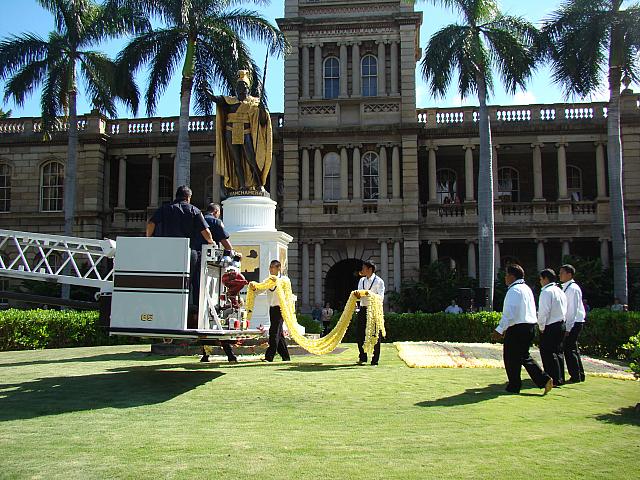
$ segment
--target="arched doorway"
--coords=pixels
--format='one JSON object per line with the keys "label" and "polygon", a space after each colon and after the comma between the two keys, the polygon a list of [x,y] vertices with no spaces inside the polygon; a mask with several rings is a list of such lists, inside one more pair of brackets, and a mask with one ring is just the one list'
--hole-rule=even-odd
{"label": "arched doorway", "polygon": [[329,302],[333,308],[339,310],[343,309],[346,302],[351,291],[357,288],[359,277],[358,273],[362,267],[363,261],[358,259],[346,259],[338,262],[330,268],[326,276],[325,283],[325,302]]}

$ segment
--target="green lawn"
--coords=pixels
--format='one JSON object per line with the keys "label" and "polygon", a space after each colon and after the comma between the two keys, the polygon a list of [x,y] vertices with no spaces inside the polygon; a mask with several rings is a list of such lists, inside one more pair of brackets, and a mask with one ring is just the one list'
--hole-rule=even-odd
{"label": "green lawn", "polygon": [[529,382],[520,396],[503,394],[505,371],[496,369],[409,369],[400,361],[392,345],[384,345],[380,367],[354,366],[357,350],[349,344],[346,352],[322,357],[294,356],[292,363],[199,364],[196,357],[168,358],[148,355],[149,346],[125,346],[0,353],[0,478],[68,478],[309,479],[541,479],[638,479],[640,446],[640,415],[632,410],[640,398],[640,383],[592,377],[586,383],[555,389],[546,397]]}

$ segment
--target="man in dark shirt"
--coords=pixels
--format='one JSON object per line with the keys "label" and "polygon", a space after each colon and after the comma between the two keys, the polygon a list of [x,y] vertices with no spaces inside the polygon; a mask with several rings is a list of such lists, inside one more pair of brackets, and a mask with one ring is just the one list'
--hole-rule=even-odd
{"label": "man in dark shirt", "polygon": [[220,205],[214,203],[210,203],[207,208],[204,218],[208,225],[214,241],[219,243],[227,250],[232,250],[233,248],[229,240],[229,235],[225,228],[223,223],[220,219],[221,210]]}
{"label": "man in dark shirt", "polygon": [[200,276],[198,259],[201,247],[204,242],[212,244],[213,240],[208,225],[199,209],[190,204],[192,192],[188,186],[183,185],[177,188],[175,201],[164,205],[157,209],[149,220],[146,227],[146,236],[188,238],[191,251],[191,271],[192,303],[197,304],[199,297],[199,284]]}

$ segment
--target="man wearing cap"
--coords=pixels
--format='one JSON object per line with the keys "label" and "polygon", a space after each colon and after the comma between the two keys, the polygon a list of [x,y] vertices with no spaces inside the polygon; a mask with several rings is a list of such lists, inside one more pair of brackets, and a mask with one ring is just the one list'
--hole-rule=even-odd
{"label": "man wearing cap", "polygon": [[264,192],[264,187],[271,164],[272,158],[272,131],[270,117],[261,100],[248,94],[251,84],[250,72],[246,70],[239,70],[236,88],[237,97],[211,95],[210,99],[217,104],[216,115],[216,167],[217,173],[224,177],[224,186],[233,191],[249,189]]}

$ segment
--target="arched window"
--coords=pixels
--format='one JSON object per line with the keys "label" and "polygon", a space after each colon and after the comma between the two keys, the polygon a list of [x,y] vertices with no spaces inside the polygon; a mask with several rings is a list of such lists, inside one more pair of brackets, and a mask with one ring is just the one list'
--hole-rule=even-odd
{"label": "arched window", "polygon": [[338,154],[334,152],[330,152],[323,158],[323,197],[324,201],[337,201],[340,197],[340,158]]}
{"label": "arched window", "polygon": [[40,209],[44,212],[57,212],[63,210],[64,174],[64,165],[56,161],[51,161],[46,163],[41,167],[40,184]]}
{"label": "arched window", "polygon": [[337,98],[339,95],[339,85],[340,71],[339,60],[335,57],[329,57],[325,59],[323,68],[324,74],[324,98],[327,99]]}
{"label": "arched window", "polygon": [[519,175],[517,170],[511,167],[503,167],[498,169],[498,198],[503,201],[508,202],[520,202]]}
{"label": "arched window", "polygon": [[362,157],[362,175],[363,197],[364,200],[372,200],[378,199],[379,167],[379,160],[378,155],[374,152],[366,152]]}
{"label": "arched window", "polygon": [[0,163],[0,212],[9,212],[11,207],[11,166],[5,163]]}
{"label": "arched window", "polygon": [[362,96],[377,96],[377,59],[375,56],[368,54],[361,59]]}
{"label": "arched window", "polygon": [[574,201],[580,201],[583,199],[582,184],[582,174],[581,169],[577,167],[572,165],[567,165],[567,189],[569,197]]}
{"label": "arched window", "polygon": [[446,204],[455,203],[457,196],[457,175],[455,171],[450,169],[441,169],[436,172],[437,186],[437,199],[439,203]]}

